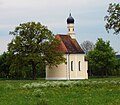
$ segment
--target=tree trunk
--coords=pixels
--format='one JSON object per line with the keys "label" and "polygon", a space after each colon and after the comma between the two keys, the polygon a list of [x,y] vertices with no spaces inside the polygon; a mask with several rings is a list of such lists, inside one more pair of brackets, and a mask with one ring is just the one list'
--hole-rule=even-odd
{"label": "tree trunk", "polygon": [[33,61],[32,63],[32,79],[35,80],[36,78],[36,65]]}
{"label": "tree trunk", "polygon": [[104,69],[102,67],[100,71],[102,72],[100,73],[102,78],[104,77]]}
{"label": "tree trunk", "polygon": [[108,70],[106,68],[105,72],[105,76],[108,77]]}

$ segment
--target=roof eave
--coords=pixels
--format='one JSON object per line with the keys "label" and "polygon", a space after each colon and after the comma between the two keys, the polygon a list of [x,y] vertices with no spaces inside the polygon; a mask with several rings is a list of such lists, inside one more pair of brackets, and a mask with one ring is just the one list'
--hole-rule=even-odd
{"label": "roof eave", "polygon": [[69,52],[65,52],[65,54],[86,54],[83,52],[73,52],[75,53]]}

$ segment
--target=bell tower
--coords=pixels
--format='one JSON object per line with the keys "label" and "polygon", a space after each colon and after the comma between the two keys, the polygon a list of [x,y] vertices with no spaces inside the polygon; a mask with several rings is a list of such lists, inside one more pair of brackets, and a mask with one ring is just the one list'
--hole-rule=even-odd
{"label": "bell tower", "polygon": [[74,19],[71,15],[71,13],[70,13],[68,18],[67,19],[67,23],[68,33],[67,34],[71,36],[71,38],[75,39],[74,24]]}

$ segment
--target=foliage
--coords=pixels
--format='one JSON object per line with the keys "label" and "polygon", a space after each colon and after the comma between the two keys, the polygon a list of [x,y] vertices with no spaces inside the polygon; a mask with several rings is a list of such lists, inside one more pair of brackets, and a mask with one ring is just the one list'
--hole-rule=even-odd
{"label": "foliage", "polygon": [[8,78],[9,76],[10,68],[9,70],[10,65],[10,61],[12,60],[10,60],[12,57],[12,53],[8,52],[4,52],[1,56],[0,54],[0,77],[3,77]]}
{"label": "foliage", "polygon": [[65,61],[65,58],[64,58],[62,53],[56,51],[55,49],[57,45],[58,45],[60,41],[54,38],[54,35],[52,33],[46,26],[42,25],[38,22],[39,23],[31,22],[26,22],[28,23],[19,24],[21,25],[17,26],[13,32],[10,32],[11,35],[14,35],[14,37],[10,44],[9,42],[8,49],[8,51],[12,52],[14,55],[14,60],[13,58],[11,68],[19,69],[19,70],[23,69],[20,67],[31,67],[32,71],[32,78],[35,79],[36,79],[36,73],[37,75],[36,67],[39,65],[55,65],[55,66]]}
{"label": "foliage", "polygon": [[[37,80],[33,81],[27,80],[16,80],[13,81],[9,80],[5,81],[1,80],[0,83],[0,105],[43,105],[75,105],[73,104],[78,105],[119,105],[120,101],[119,99],[120,93],[120,79],[119,77],[117,78],[104,78],[84,80],[74,81],[49,81]],[[36,83],[40,85],[44,85],[44,87],[37,87],[27,88],[21,88],[26,84],[36,84]],[[60,84],[62,84],[62,88],[61,86]]]}
{"label": "foliage", "polygon": [[120,4],[119,3],[117,4],[118,3],[111,4],[113,3],[109,4],[109,7],[107,11],[109,14],[108,16],[105,16],[105,19],[107,22],[105,26],[107,31],[109,32],[109,30],[113,29],[114,30],[114,34],[119,34],[120,30]]}
{"label": "foliage", "polygon": [[84,41],[81,45],[82,48],[87,55],[89,51],[93,50],[95,46],[94,45],[92,42],[88,41]]}
{"label": "foliage", "polygon": [[35,89],[33,93],[32,94],[33,96],[38,97],[43,97],[45,93],[40,89]]}
{"label": "foliage", "polygon": [[[30,73],[31,67],[29,65],[23,66],[25,65],[21,66],[21,64],[24,62],[21,62],[20,66],[19,63],[20,63],[19,61],[17,65],[19,66],[13,66],[16,65],[16,62],[13,63],[11,62],[14,56],[12,53],[8,52],[4,52],[4,53],[0,55],[0,76],[1,78],[14,79],[30,79],[31,77],[31,71]],[[38,64],[36,68],[37,70],[37,77],[44,78],[45,76],[45,64]]]}
{"label": "foliage", "polygon": [[44,99],[40,99],[37,101],[37,105],[49,105],[48,102],[48,101],[45,97]]}
{"label": "foliage", "polygon": [[118,76],[116,75],[120,76],[120,58],[117,58],[115,69],[115,72],[113,72],[113,75],[115,75]]}
{"label": "foliage", "polygon": [[103,39],[99,38],[95,45],[95,47],[93,51],[90,51],[87,57],[89,62],[89,68],[91,71],[93,75],[103,76],[107,76],[111,74],[112,70],[114,70],[116,63],[116,58],[115,54],[116,54],[110,45],[110,42],[109,41],[105,42],[104,43]]}
{"label": "foliage", "polygon": [[[104,81],[100,80],[99,81],[91,80],[93,81],[89,80],[82,80],[84,81],[80,80],[82,81],[54,81],[40,82],[34,82],[25,84],[20,86],[21,89],[32,89],[47,88],[61,88],[59,87],[63,88],[68,87],[83,86],[86,86],[97,85],[95,84],[99,85],[100,84],[101,86],[101,82],[103,84],[109,84],[107,83],[112,84],[120,84],[120,81],[118,80],[113,81],[115,80],[112,81],[106,80],[107,81],[102,80]],[[36,90],[32,93],[35,94],[33,93],[37,94],[41,94],[39,95],[42,96],[45,94],[42,90]]]}

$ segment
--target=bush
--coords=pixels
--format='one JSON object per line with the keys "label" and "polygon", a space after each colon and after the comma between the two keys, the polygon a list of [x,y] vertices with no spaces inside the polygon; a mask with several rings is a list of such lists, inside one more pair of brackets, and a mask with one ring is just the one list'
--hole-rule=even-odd
{"label": "bush", "polygon": [[44,98],[43,99],[39,99],[36,104],[37,105],[48,105],[48,100]]}
{"label": "bush", "polygon": [[34,92],[32,94],[33,96],[38,97],[43,97],[45,93],[40,89],[38,89],[34,90]]}

